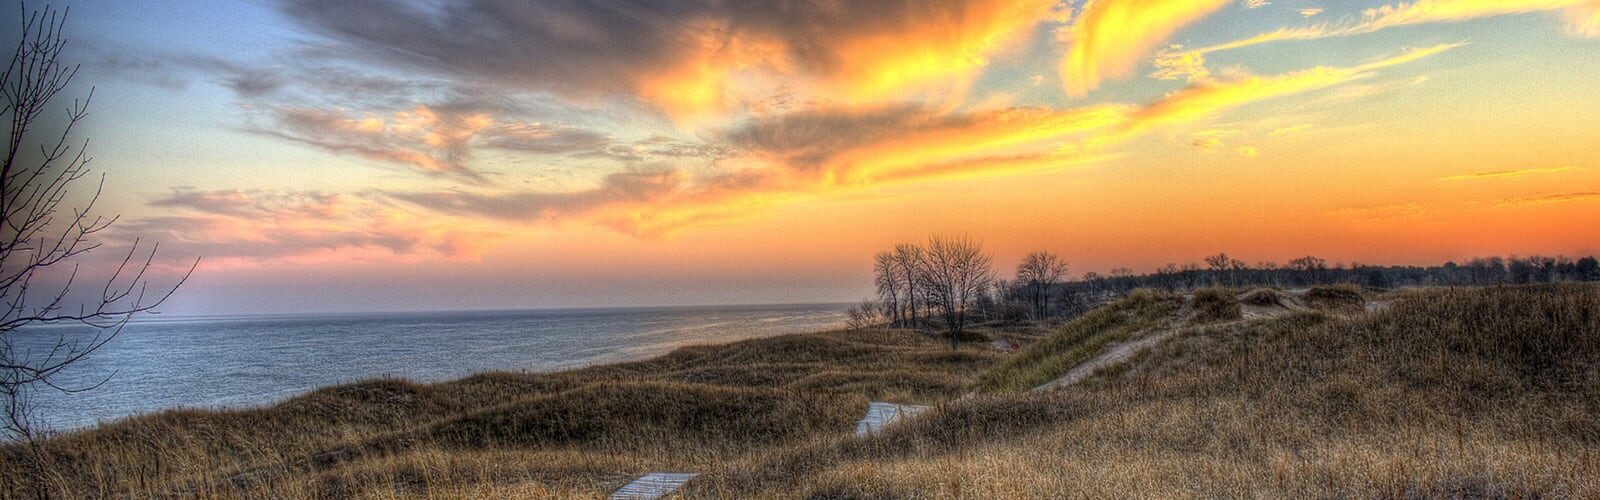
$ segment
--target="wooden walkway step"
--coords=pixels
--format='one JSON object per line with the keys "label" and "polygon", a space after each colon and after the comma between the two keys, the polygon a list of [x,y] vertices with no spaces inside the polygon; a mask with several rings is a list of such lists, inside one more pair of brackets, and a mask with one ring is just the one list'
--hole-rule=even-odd
{"label": "wooden walkway step", "polygon": [[884,427],[902,418],[909,417],[925,409],[926,406],[904,405],[882,402],[871,402],[865,417],[858,422],[856,434],[858,437],[871,435],[878,432]]}
{"label": "wooden walkway step", "polygon": [[638,478],[612,493],[609,498],[613,500],[652,500],[661,498],[674,492],[684,484],[698,475],[697,473],[682,473],[652,472]]}

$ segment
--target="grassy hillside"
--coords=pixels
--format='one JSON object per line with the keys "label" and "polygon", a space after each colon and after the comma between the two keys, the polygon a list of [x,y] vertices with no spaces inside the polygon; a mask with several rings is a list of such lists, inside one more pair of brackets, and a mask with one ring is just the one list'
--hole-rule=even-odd
{"label": "grassy hillside", "polygon": [[1006,361],[1003,365],[981,375],[975,387],[983,391],[1028,389],[1046,383],[1103,351],[1113,343],[1124,340],[1138,333],[1171,326],[1174,321],[1173,315],[1183,306],[1183,298],[1175,294],[1139,290],[1125,299],[1094,310],[1080,318],[1065,325],[1054,334],[1032,345]]}
{"label": "grassy hillside", "polygon": [[[1294,312],[1273,319],[1185,328],[1169,341],[1084,384],[1049,393],[1006,391],[952,403],[873,439],[820,441],[748,461],[690,485],[694,494],[733,496],[779,491],[819,498],[978,497],[1051,497],[1067,490],[1090,497],[1561,497],[1600,497],[1600,287],[1553,286],[1410,293],[1380,312],[1347,316],[1317,311]],[[1070,325],[1061,336],[1082,336]],[[1014,362],[996,370],[1013,371]]]}
{"label": "grassy hillside", "polygon": [[[801,335],[685,349],[654,360],[546,375],[487,374],[432,386],[385,380],[325,389],[270,408],[227,412],[179,411],[137,418],[46,442],[46,480],[36,484],[23,449],[4,448],[2,496],[31,496],[37,487],[65,496],[149,496],[153,495],[373,497],[600,496],[647,470],[687,470],[705,473],[685,488],[689,497],[1051,497],[1070,490],[1092,497],[1158,496],[1251,497],[1600,497],[1600,288],[1579,286],[1403,292],[1369,313],[1359,290],[1287,293],[1255,291],[1231,300],[1214,291],[1187,296],[1145,292],[1088,314],[1014,355],[970,345],[955,353],[916,333],[887,331]],[[937,404],[935,408],[869,439],[850,435],[868,400]],[[1120,348],[1128,357],[1073,384],[1046,391],[1029,390]]]}
{"label": "grassy hillside", "polygon": [[641,473],[653,470],[712,470],[752,450],[788,447],[816,436],[849,434],[870,400],[931,404],[961,395],[969,379],[1003,358],[995,351],[973,348],[951,353],[946,343],[911,332],[871,331],[798,335],[682,349],[653,360],[550,374],[488,373],[446,383],[423,385],[400,380],[379,380],[319,390],[271,407],[238,411],[170,411],[126,420],[44,442],[41,468],[21,446],[0,447],[0,497],[145,497],[167,495],[225,497],[364,497],[601,496]]}

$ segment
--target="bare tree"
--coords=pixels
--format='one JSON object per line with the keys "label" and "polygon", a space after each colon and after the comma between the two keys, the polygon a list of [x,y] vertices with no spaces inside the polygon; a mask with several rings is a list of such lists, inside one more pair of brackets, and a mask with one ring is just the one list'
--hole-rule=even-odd
{"label": "bare tree", "polygon": [[[40,389],[79,392],[99,385],[72,386],[56,383],[56,376],[113,340],[133,316],[150,311],[165,301],[190,274],[186,272],[175,278],[170,288],[152,290],[146,275],[151,268],[157,246],[134,241],[103,282],[97,281],[98,297],[78,298],[70,292],[87,284],[79,273],[85,255],[101,247],[97,237],[111,226],[117,218],[92,215],[105,179],[79,194],[74,188],[90,174],[86,140],[77,142],[72,131],[86,116],[92,93],[65,106],[65,120],[55,130],[41,119],[51,103],[70,83],[79,68],[60,60],[67,40],[62,31],[68,13],[47,7],[37,12],[23,11],[21,31],[13,56],[0,77],[0,92],[5,100],[0,114],[10,125],[0,183],[0,303],[5,306],[0,322],[0,401],[4,430],[14,438],[33,440],[36,430],[30,409],[31,396]],[[53,346],[41,350],[17,346],[16,335],[26,327],[42,324],[76,324],[92,330],[92,336],[56,336]]]}
{"label": "bare tree", "polygon": [[903,302],[907,313],[901,317],[908,322],[905,326],[915,328],[920,324],[918,315],[919,309],[918,295],[920,289],[925,288],[923,281],[923,264],[924,250],[919,246],[912,244],[900,244],[895,247],[894,254],[894,262],[902,279],[905,295]]}
{"label": "bare tree", "polygon": [[1068,273],[1068,264],[1055,255],[1048,252],[1039,251],[1028,254],[1019,264],[1016,273],[1017,284],[1026,288],[1032,309],[1029,314],[1036,320],[1048,317],[1051,291]]}
{"label": "bare tree", "polygon": [[894,326],[901,326],[900,299],[909,290],[902,286],[902,277],[898,270],[895,254],[890,252],[878,252],[874,258],[874,281],[882,307],[887,314],[889,322]]}
{"label": "bare tree", "polygon": [[1223,277],[1229,272],[1230,263],[1233,259],[1227,253],[1220,253],[1215,255],[1209,256],[1203,259],[1213,273],[1214,278],[1213,283],[1214,286],[1221,286]]}
{"label": "bare tree", "polygon": [[883,318],[883,304],[868,299],[847,309],[846,316],[846,330],[859,331],[881,325]]}
{"label": "bare tree", "polygon": [[951,339],[952,350],[958,348],[960,336],[963,332],[969,309],[994,279],[991,256],[983,253],[981,245],[967,237],[933,236],[922,256],[924,279],[928,293],[925,298],[941,315]]}
{"label": "bare tree", "polygon": [[1323,276],[1326,272],[1327,268],[1327,264],[1326,260],[1313,256],[1307,256],[1290,260],[1288,264],[1289,268],[1300,273],[1303,280],[1308,281],[1308,284],[1319,284],[1323,282]]}

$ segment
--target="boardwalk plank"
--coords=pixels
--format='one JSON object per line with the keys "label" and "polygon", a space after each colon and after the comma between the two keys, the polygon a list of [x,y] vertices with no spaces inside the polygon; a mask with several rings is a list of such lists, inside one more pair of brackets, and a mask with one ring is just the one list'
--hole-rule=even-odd
{"label": "boardwalk plank", "polygon": [[674,492],[684,484],[698,475],[697,473],[682,473],[652,472],[640,477],[612,493],[609,498],[613,500],[652,500],[661,498]]}
{"label": "boardwalk plank", "polygon": [[882,402],[871,402],[865,417],[858,422],[856,436],[867,436],[878,432],[884,427],[900,419],[909,417],[925,409],[926,406],[904,405]]}

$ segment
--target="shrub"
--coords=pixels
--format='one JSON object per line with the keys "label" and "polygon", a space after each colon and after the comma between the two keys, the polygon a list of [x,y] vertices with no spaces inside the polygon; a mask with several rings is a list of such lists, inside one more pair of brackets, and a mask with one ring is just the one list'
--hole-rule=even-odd
{"label": "shrub", "polygon": [[1239,301],[1244,304],[1267,307],[1276,306],[1283,306],[1287,301],[1285,296],[1277,290],[1268,288],[1258,288],[1249,291],[1239,297]]}
{"label": "shrub", "polygon": [[1231,292],[1218,288],[1199,290],[1193,295],[1192,304],[1195,311],[1197,322],[1212,322],[1238,320],[1242,317],[1239,300]]}
{"label": "shrub", "polygon": [[1359,287],[1352,285],[1339,285],[1335,286],[1323,286],[1313,287],[1305,293],[1305,300],[1308,305],[1315,308],[1332,311],[1345,312],[1358,312],[1364,309],[1366,304],[1366,298]]}

